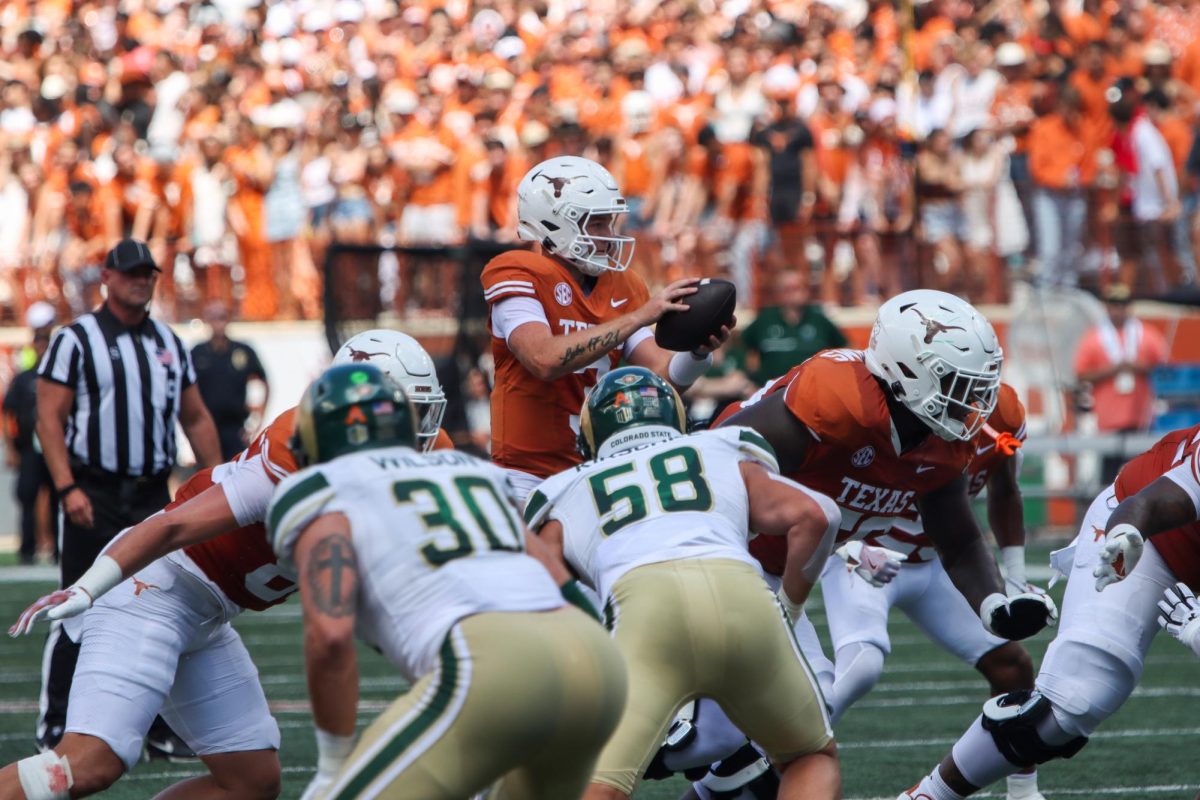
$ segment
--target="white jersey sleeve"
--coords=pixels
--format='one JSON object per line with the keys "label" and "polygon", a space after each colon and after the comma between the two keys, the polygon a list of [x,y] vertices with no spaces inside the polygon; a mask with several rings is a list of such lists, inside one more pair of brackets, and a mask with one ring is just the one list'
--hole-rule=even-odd
{"label": "white jersey sleeve", "polygon": [[1198,518],[1200,518],[1200,460],[1198,456],[1200,450],[1197,450],[1163,475],[1180,487],[1191,499]]}
{"label": "white jersey sleeve", "polygon": [[266,516],[268,537],[281,563],[291,564],[295,541],[310,523],[324,512],[337,495],[332,482],[319,465],[295,473],[279,484]]}
{"label": "white jersey sleeve", "polygon": [[265,521],[276,486],[267,472],[261,453],[241,461],[230,463],[220,476],[214,470],[214,480],[220,484],[239,526],[244,526]]}

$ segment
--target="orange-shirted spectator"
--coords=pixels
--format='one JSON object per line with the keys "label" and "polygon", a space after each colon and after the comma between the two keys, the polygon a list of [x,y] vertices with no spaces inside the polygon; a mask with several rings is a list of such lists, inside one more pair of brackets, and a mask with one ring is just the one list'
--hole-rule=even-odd
{"label": "orange-shirted spectator", "polygon": [[1093,41],[1086,44],[1080,54],[1079,68],[1072,72],[1069,83],[1079,97],[1082,121],[1086,129],[1086,137],[1091,141],[1103,141],[1110,137],[1112,128],[1111,120],[1108,114],[1108,105],[1105,94],[1113,82],[1114,74],[1106,63],[1107,46],[1102,41]]}
{"label": "orange-shirted spectator", "polygon": [[447,244],[455,242],[460,236],[457,209],[454,200],[453,171],[457,141],[451,132],[442,124],[440,103],[427,102],[389,144],[393,158],[408,173],[410,190],[399,224],[398,238],[402,243]]}
{"label": "orange-shirted spectator", "polygon": [[278,310],[278,289],[273,281],[271,255],[265,232],[264,199],[272,177],[272,161],[252,122],[244,118],[238,121],[236,143],[227,148],[224,155],[235,183],[235,189],[228,208],[231,227],[236,238],[244,276],[245,293],[242,308],[243,317],[252,320],[269,320],[274,318]]}
{"label": "orange-shirted spectator", "polygon": [[1072,285],[1076,283],[1087,211],[1085,190],[1094,176],[1094,154],[1085,143],[1085,123],[1080,95],[1069,87],[1060,92],[1056,110],[1040,118],[1031,128],[1029,157],[1031,174],[1035,187],[1033,210],[1041,281],[1050,285]]}

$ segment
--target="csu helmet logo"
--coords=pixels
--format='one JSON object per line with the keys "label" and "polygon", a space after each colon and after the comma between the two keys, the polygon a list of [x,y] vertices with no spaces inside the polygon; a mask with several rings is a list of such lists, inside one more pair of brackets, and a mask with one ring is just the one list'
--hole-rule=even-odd
{"label": "csu helmet logo", "polygon": [[854,467],[861,468],[867,467],[874,461],[875,455],[875,449],[870,444],[861,448],[854,453],[851,458],[851,462]]}

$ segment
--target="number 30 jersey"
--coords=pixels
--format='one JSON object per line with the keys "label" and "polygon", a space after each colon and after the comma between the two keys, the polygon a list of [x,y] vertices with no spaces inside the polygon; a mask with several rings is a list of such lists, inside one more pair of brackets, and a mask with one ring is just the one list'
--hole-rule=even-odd
{"label": "number 30 jersey", "polygon": [[[420,452],[397,446],[354,453],[299,471],[279,484],[266,517],[269,536],[281,564],[292,565],[293,548],[299,535],[320,515],[339,513],[347,517],[360,581],[356,626],[359,636],[379,648],[412,681],[432,669],[440,646],[452,626],[462,618],[479,613],[553,610],[564,605],[558,587],[542,565],[523,551],[523,528],[510,501],[504,471],[470,455],[452,451]],[[336,571],[344,565],[329,564]]]}
{"label": "number 30 jersey", "polygon": [[747,552],[749,501],[739,464],[750,460],[778,473],[775,455],[767,441],[750,428],[732,427],[677,436],[585,463],[547,479],[529,497],[525,511],[526,522],[534,529],[553,519],[563,526],[564,555],[568,563],[606,599],[612,587],[621,576],[639,566],[673,560],[708,558],[734,559],[758,567],[757,561]]}

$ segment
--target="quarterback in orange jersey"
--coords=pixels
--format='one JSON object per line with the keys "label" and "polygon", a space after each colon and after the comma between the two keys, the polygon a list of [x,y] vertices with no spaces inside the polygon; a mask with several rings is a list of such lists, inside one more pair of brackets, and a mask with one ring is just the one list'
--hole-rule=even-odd
{"label": "quarterback in orange jersey", "polygon": [[492,259],[482,273],[484,295],[490,307],[489,323],[495,367],[495,387],[491,396],[493,461],[508,470],[511,483],[521,496],[527,495],[540,481],[581,462],[576,446],[579,412],[588,389],[622,360],[651,369],[681,390],[692,384],[711,364],[711,352],[729,338],[727,328],[693,353],[672,353],[656,346],[650,328],[666,311],[687,309],[680,299],[694,292],[694,278],[677,281],[651,296],[640,278],[627,270],[635,241],[618,233],[620,219],[628,212],[626,202],[609,171],[584,157],[564,156],[547,160],[530,169],[518,185],[518,231],[522,239],[536,243],[535,251],[511,250]]}
{"label": "quarterback in orange jersey", "polygon": [[[271,715],[254,666],[230,620],[244,609],[262,610],[281,602],[296,590],[295,578],[278,564],[262,524],[277,483],[299,468],[293,445],[295,408],[282,413],[236,459],[193,476],[164,510],[120,534],[75,585],[42,598],[28,608],[9,634],[27,633],[40,616],[65,620],[64,629],[82,643],[72,691],[76,695],[62,742],[54,750],[0,769],[0,797],[16,796],[18,784],[28,800],[79,797],[103,791],[137,762],[148,725],[158,712],[172,721],[211,772],[176,785],[160,797],[276,797],[280,785],[279,730]],[[334,364],[373,364],[401,384],[416,402],[420,445],[426,449],[449,445],[438,427],[446,401],[428,355],[413,338],[381,329],[350,338],[334,357]],[[338,755],[344,743],[319,740],[325,754]]]}
{"label": "quarterback in orange jersey", "polygon": [[1200,583],[1200,425],[1167,434],[1146,452],[1124,466],[1113,485],[1102,491],[1090,506],[1074,543],[1050,556],[1054,568],[1068,576],[1060,627],[1045,654],[1032,692],[1016,692],[993,698],[939,766],[900,799],[958,800],[1024,767],[1077,753],[1100,724],[1117,711],[1139,683],[1148,650],[1160,626],[1196,650],[1197,610],[1193,593]]}

